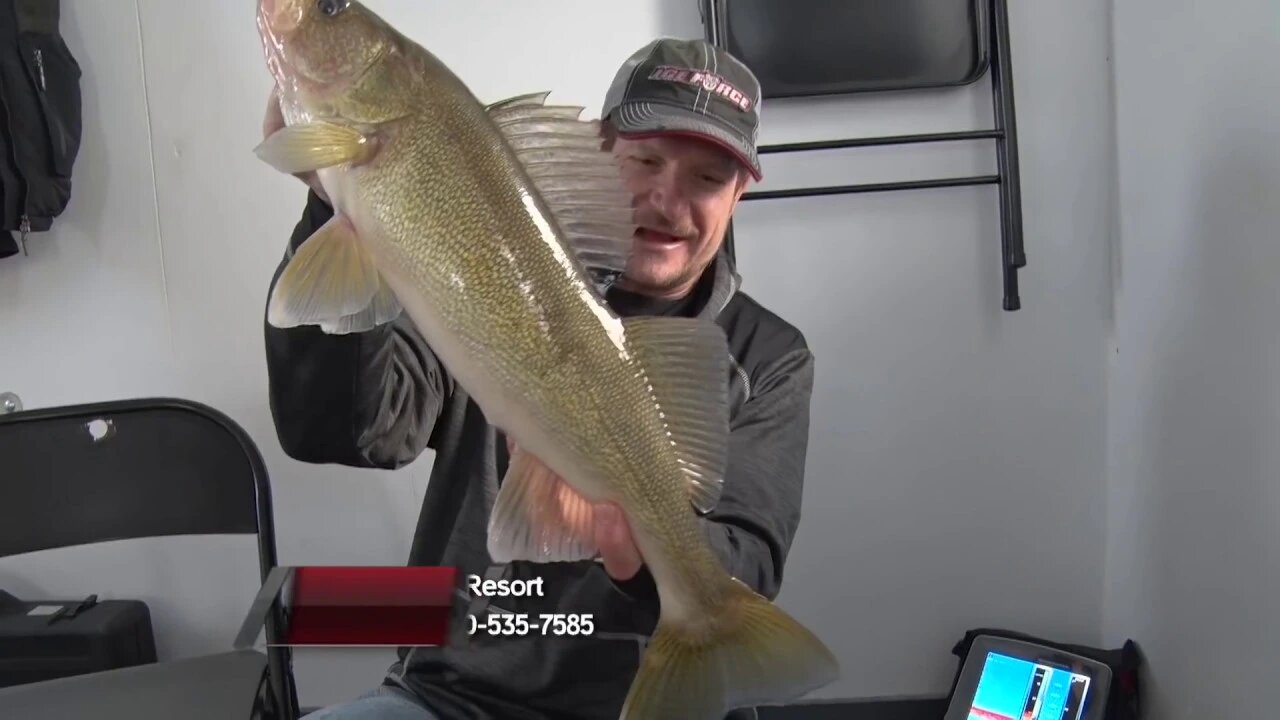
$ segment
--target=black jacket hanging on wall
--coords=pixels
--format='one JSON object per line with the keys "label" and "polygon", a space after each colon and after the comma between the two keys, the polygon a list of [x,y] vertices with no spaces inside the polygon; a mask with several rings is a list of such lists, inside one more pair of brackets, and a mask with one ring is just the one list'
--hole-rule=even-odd
{"label": "black jacket hanging on wall", "polygon": [[63,212],[70,200],[72,168],[80,146],[81,130],[80,67],[59,33],[60,0],[0,0],[0,259],[20,252],[14,234],[24,240],[27,233],[49,230],[55,217]]}

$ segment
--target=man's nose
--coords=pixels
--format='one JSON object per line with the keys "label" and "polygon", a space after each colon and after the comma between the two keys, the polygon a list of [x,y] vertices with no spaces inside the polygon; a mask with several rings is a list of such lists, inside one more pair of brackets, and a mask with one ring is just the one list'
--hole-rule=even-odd
{"label": "man's nose", "polygon": [[684,196],[673,173],[669,172],[664,172],[653,178],[649,189],[648,198],[651,205],[668,219],[672,225],[680,225],[686,214],[685,209],[686,204]]}

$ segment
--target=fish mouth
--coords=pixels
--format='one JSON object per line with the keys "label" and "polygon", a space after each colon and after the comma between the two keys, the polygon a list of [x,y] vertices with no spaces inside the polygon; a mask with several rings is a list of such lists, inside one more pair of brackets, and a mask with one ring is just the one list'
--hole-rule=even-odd
{"label": "fish mouth", "polygon": [[283,92],[293,88],[289,76],[297,74],[297,70],[288,62],[284,36],[297,27],[301,19],[301,10],[296,4],[286,0],[286,4],[296,12],[296,17],[288,17],[277,0],[260,0],[256,17],[256,21],[265,59],[269,72]]}
{"label": "fish mouth", "polygon": [[304,16],[300,0],[259,0],[256,21],[267,67],[281,93],[283,99],[295,105],[299,104],[303,95],[316,101],[343,95],[367,75],[391,53],[392,49],[385,44],[381,44],[376,51],[359,70],[344,77],[319,77],[291,59],[299,51],[290,48],[289,38],[298,28]]}
{"label": "fish mouth", "polygon": [[302,3],[297,0],[259,0],[256,18],[259,29],[265,40],[268,34],[275,35],[286,35],[295,30],[301,24],[304,13]]}

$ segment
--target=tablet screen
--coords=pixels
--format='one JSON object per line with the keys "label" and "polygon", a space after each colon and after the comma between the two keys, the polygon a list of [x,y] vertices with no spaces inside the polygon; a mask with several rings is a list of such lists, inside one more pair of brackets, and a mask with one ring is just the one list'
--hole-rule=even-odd
{"label": "tablet screen", "polygon": [[1089,677],[1042,663],[993,652],[988,652],[968,715],[968,720],[1080,720],[1090,685]]}

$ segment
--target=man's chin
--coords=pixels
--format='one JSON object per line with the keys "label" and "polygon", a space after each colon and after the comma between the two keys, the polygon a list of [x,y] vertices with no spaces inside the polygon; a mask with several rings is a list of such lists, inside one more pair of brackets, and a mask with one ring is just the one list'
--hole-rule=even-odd
{"label": "man's chin", "polygon": [[679,272],[659,273],[652,272],[649,268],[638,271],[629,270],[622,275],[620,279],[622,287],[646,294],[655,295],[661,295],[669,293],[680,287],[684,281],[684,277]]}

